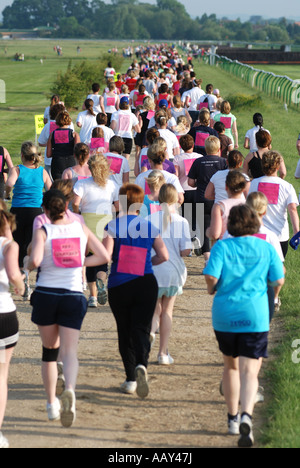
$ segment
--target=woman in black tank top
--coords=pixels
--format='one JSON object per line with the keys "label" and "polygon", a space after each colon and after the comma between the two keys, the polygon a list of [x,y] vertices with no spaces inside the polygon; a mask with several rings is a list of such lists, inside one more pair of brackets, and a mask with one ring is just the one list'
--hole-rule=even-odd
{"label": "woman in black tank top", "polygon": [[58,128],[52,132],[49,138],[47,148],[47,157],[52,158],[51,167],[51,173],[53,180],[61,179],[64,170],[75,165],[74,150],[75,145],[80,142],[80,138],[78,134],[69,128],[71,123],[71,119],[68,112],[64,111],[57,115],[56,122],[59,128]]}
{"label": "woman in black tank top", "polygon": [[[4,199],[5,184],[6,180],[5,173],[7,173],[9,169],[13,168],[13,164],[10,156],[8,152],[4,147],[0,146],[0,198]],[[7,169],[5,169],[5,165],[7,165]]]}

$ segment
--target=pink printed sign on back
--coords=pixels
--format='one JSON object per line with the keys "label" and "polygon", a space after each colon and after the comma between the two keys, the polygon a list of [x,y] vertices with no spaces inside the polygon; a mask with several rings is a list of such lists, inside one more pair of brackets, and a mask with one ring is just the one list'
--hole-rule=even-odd
{"label": "pink printed sign on back", "polygon": [[52,239],[52,256],[55,266],[61,268],[77,268],[82,266],[81,252],[80,245],[80,238],[69,238],[65,239]]}
{"label": "pink printed sign on back", "polygon": [[152,120],[150,119],[153,118],[155,114],[155,111],[149,110],[146,117],[148,120]]}
{"label": "pink printed sign on back", "polygon": [[91,146],[90,144],[91,149],[101,148],[105,148],[105,145],[104,138],[92,138],[91,141]]}
{"label": "pink printed sign on back", "polygon": [[205,141],[209,136],[209,134],[207,133],[197,132],[196,134],[195,145],[198,146],[204,147],[205,145]]}
{"label": "pink printed sign on back", "polygon": [[119,158],[111,156],[107,156],[107,159],[110,164],[110,168],[113,173],[115,174],[119,174],[121,170],[122,165],[122,161],[123,162],[121,158]]}
{"label": "pink printed sign on back", "polygon": [[1,154],[0,156],[0,173],[2,173],[3,160],[3,156]]}
{"label": "pink printed sign on back", "polygon": [[149,205],[150,209],[150,214],[153,214],[159,211],[161,211],[161,206],[158,204],[152,203]]}
{"label": "pink printed sign on back", "polygon": [[147,253],[147,249],[139,247],[131,246],[121,245],[119,253],[117,272],[120,273],[130,274],[138,276],[144,276],[145,272],[146,261]]}
{"label": "pink printed sign on back", "polygon": [[59,128],[57,124],[55,124],[57,123],[53,121],[51,122],[50,123],[50,134],[55,130],[58,128]]}
{"label": "pink printed sign on back", "polygon": [[107,106],[115,106],[115,97],[107,97]]}
{"label": "pink printed sign on back", "polygon": [[220,120],[225,126],[226,129],[231,129],[231,117],[221,117]]}
{"label": "pink printed sign on back", "polygon": [[120,114],[119,117],[119,130],[124,132],[128,132],[130,130],[131,116],[132,115],[126,114]]}
{"label": "pink printed sign on back", "polygon": [[280,185],[279,184],[269,183],[260,182],[258,186],[258,191],[264,193],[264,194],[267,198],[269,203],[277,205],[278,204],[279,192]]}
{"label": "pink printed sign on back", "polygon": [[266,240],[267,239],[267,235],[262,233],[257,233],[252,236],[259,238],[263,240]]}
{"label": "pink printed sign on back", "polygon": [[144,191],[146,195],[152,194],[151,193],[151,191],[147,182],[146,180],[145,183],[145,187]]}
{"label": "pink printed sign on back", "polygon": [[58,130],[54,132],[54,140],[56,144],[62,144],[69,143],[69,130]]}
{"label": "pink printed sign on back", "polygon": [[208,102],[201,102],[199,105],[199,110],[201,110],[203,108],[208,108],[209,106]]}
{"label": "pink printed sign on back", "polygon": [[185,159],[183,162],[184,164],[186,174],[187,176],[189,172],[195,160],[196,159]]}

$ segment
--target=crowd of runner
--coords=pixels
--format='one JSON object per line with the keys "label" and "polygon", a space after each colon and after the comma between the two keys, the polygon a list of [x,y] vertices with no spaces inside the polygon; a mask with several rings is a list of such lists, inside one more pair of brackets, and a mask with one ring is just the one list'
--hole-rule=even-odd
{"label": "crowd of runner", "polygon": [[[4,419],[7,397],[7,379],[10,360],[19,335],[17,313],[8,285],[13,285],[16,294],[31,302],[33,323],[38,327],[42,343],[42,374],[47,400],[48,420],[59,420],[66,428],[74,424],[76,413],[77,348],[82,324],[88,307],[95,308],[108,302],[116,321],[120,354],[124,365],[125,379],[120,388],[122,392],[145,398],[149,391],[147,372],[149,355],[155,340],[159,336],[158,365],[173,365],[174,360],[169,351],[173,312],[176,299],[182,293],[188,274],[183,257],[203,255],[205,263],[204,273],[208,293],[214,295],[212,313],[213,327],[224,362],[224,372],[220,387],[228,409],[228,433],[239,436],[238,446],[253,445],[252,416],[255,402],[263,397],[259,392],[258,377],[263,358],[267,357],[268,333],[273,314],[281,307],[279,294],[284,282],[284,263],[289,243],[289,216],[294,236],[299,233],[298,199],[293,186],[285,180],[286,170],[283,157],[272,146],[272,135],[263,125],[263,116],[257,112],[253,116],[253,126],[243,138],[242,144],[249,152],[245,159],[239,149],[238,118],[232,113],[230,103],[222,93],[222,85],[204,84],[193,68],[192,56],[185,62],[174,46],[159,45],[137,47],[130,67],[125,74],[117,74],[110,62],[104,72],[106,86],[94,83],[74,123],[59,96],[54,96],[44,115],[45,125],[37,143],[45,150],[42,164],[38,146],[27,141],[22,144],[20,165],[14,166],[6,148],[0,147],[1,176],[0,243],[0,430]],[[0,447],[8,447],[8,440],[0,433]],[[35,284],[30,284],[29,273],[37,271]],[[134,160],[132,172],[129,163],[131,156]],[[4,201],[12,203],[9,211]],[[87,288],[89,292],[88,301],[84,292]]]}

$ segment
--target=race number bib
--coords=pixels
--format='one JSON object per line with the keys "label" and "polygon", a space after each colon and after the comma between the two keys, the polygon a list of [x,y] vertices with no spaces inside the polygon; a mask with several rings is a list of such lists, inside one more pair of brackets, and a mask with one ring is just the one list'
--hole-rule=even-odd
{"label": "race number bib", "polygon": [[221,117],[220,120],[225,126],[226,129],[231,129],[231,117]]}
{"label": "race number bib", "polygon": [[56,267],[63,268],[75,268],[82,267],[81,251],[80,246],[80,238],[68,238],[66,239],[52,239],[52,255],[53,261]]}
{"label": "race number bib", "polygon": [[110,165],[110,169],[113,174],[119,174],[121,170],[122,164],[122,159],[110,156],[107,156],[107,159]]}
{"label": "race number bib", "polygon": [[197,132],[196,134],[195,145],[198,146],[204,147],[205,146],[205,142],[208,137],[209,137],[209,133],[205,133]]}
{"label": "race number bib", "polygon": [[119,117],[119,130],[124,132],[128,132],[130,130],[131,116],[129,115],[120,114]]}
{"label": "race number bib", "polygon": [[145,248],[131,246],[121,245],[119,254],[117,272],[120,273],[130,274],[138,276],[144,276],[145,272],[146,261],[147,253],[147,249]]}
{"label": "race number bib", "polygon": [[59,131],[55,131],[54,136],[54,140],[56,144],[62,144],[69,143],[69,130],[61,130]]}
{"label": "race number bib", "polygon": [[270,183],[266,183],[260,182],[258,186],[258,191],[264,193],[264,194],[267,198],[269,203],[277,205],[278,204],[279,192],[280,185],[278,184]]}
{"label": "race number bib", "polygon": [[196,159],[185,159],[183,162],[184,164],[186,176],[188,176],[188,174],[195,160]]}

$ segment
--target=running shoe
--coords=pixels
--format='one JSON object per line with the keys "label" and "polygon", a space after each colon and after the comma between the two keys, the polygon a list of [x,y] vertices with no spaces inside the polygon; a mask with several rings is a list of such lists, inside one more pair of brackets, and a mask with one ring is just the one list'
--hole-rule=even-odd
{"label": "running shoe", "polygon": [[193,246],[195,255],[197,256],[201,256],[202,252],[200,240],[195,236],[191,239]]}
{"label": "running shoe", "polygon": [[127,394],[133,394],[136,392],[137,386],[137,382],[135,381],[125,381],[120,387],[121,392]]}
{"label": "running shoe", "polygon": [[240,425],[240,416],[238,413],[234,419],[229,419],[228,417],[228,434],[231,435],[239,435],[240,433],[239,429]]}
{"label": "running shoe", "polygon": [[98,305],[97,298],[92,296],[88,299],[88,307],[93,308],[97,308]]}
{"label": "running shoe", "polygon": [[8,440],[4,437],[1,431],[0,432],[0,448],[9,448],[9,444]]}
{"label": "running shoe", "polygon": [[136,382],[137,383],[136,392],[139,397],[143,399],[147,397],[149,393],[147,370],[144,365],[138,365],[135,370]]}
{"label": "running shoe", "polygon": [[166,354],[168,355],[159,355],[158,358],[158,364],[161,365],[172,365],[174,363],[174,359],[169,355],[171,354]]}
{"label": "running shoe", "polygon": [[60,417],[62,426],[66,427],[70,427],[75,422],[76,416],[76,399],[75,394],[73,390],[69,389],[70,390],[65,390],[62,395],[61,398],[62,407]]}
{"label": "running shoe", "polygon": [[104,305],[106,304],[107,300],[107,289],[104,283],[101,279],[97,279],[96,282],[98,292],[97,297],[99,304]]}
{"label": "running shoe", "polygon": [[49,421],[55,421],[59,419],[60,419],[60,403],[57,397],[55,401],[55,402],[51,404],[47,403],[47,405],[46,407]]}
{"label": "running shoe", "polygon": [[241,447],[251,447],[254,443],[254,439],[252,429],[252,421],[250,417],[248,415],[244,414],[241,418],[239,430],[240,432],[240,437],[238,442],[238,446]]}
{"label": "running shoe", "polygon": [[56,392],[56,396],[61,396],[63,392],[65,389],[65,378],[63,374],[63,363],[61,362],[57,362],[58,377],[57,379]]}

